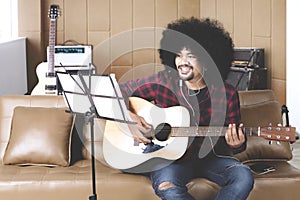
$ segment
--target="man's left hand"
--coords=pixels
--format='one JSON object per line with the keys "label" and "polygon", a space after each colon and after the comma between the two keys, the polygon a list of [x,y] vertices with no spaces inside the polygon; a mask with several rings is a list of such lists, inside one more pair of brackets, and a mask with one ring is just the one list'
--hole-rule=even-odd
{"label": "man's left hand", "polygon": [[238,148],[242,146],[242,145],[245,141],[245,137],[242,130],[243,124],[240,124],[238,129],[237,130],[236,124],[229,124],[229,125],[225,134],[225,138],[228,145],[232,148]]}

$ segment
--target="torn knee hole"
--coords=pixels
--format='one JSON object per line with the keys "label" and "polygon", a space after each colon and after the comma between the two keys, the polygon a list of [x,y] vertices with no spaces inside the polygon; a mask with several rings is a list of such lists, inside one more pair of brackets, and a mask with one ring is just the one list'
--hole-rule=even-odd
{"label": "torn knee hole", "polygon": [[161,190],[166,190],[175,186],[175,185],[169,182],[163,182],[159,185],[158,189]]}

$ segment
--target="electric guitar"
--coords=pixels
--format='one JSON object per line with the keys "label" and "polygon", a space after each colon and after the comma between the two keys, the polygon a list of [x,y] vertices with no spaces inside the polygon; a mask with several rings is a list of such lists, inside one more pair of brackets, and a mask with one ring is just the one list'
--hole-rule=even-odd
{"label": "electric guitar", "polygon": [[55,43],[56,21],[60,13],[58,5],[51,5],[49,11],[50,24],[49,35],[49,58],[48,62],[44,62],[39,64],[36,69],[36,73],[38,77],[39,82],[38,83],[33,90],[31,94],[32,95],[57,95],[57,81],[55,72],[54,67],[54,63]]}
{"label": "electric guitar", "polygon": [[[167,108],[160,108],[145,100],[137,97],[131,97],[130,100],[131,106],[134,112],[142,117],[153,126],[153,130],[146,134],[146,137],[151,137],[153,143],[159,147],[157,150],[150,152],[145,151],[146,146],[144,144],[134,145],[134,141],[131,135],[129,128],[126,124],[107,120],[105,128],[103,140],[103,152],[104,158],[107,164],[114,168],[125,170],[130,169],[156,158],[161,158],[167,160],[177,160],[183,155],[188,147],[188,137],[206,137],[208,136],[221,137],[225,135],[227,127],[205,127],[201,126],[197,127],[190,127],[190,118],[188,110],[184,107],[180,106],[176,106]],[[279,127],[268,126],[266,127],[244,127],[244,133],[248,136],[255,136],[262,137],[267,140],[281,141],[286,142],[295,142],[295,127]]]}

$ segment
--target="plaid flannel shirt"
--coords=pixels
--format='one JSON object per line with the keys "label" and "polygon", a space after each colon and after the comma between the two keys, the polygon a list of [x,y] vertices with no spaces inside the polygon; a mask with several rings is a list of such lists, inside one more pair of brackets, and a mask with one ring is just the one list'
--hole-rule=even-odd
{"label": "plaid flannel shirt", "polygon": [[[226,126],[231,123],[240,124],[240,110],[238,94],[234,88],[227,83],[222,82],[222,86],[210,85],[200,93],[202,94],[192,96],[189,94],[187,86],[179,83],[180,79],[176,71],[165,70],[155,74],[136,80],[129,81],[125,83],[121,83],[120,86],[122,93],[125,99],[131,96],[139,97],[153,102],[157,105],[164,108],[178,105],[186,107],[190,111],[191,119],[191,125],[208,126],[212,125],[215,126]],[[195,139],[189,149],[193,149],[192,152],[196,151],[198,152],[202,145],[203,138]],[[234,154],[245,149],[245,143],[240,149],[232,149]]]}

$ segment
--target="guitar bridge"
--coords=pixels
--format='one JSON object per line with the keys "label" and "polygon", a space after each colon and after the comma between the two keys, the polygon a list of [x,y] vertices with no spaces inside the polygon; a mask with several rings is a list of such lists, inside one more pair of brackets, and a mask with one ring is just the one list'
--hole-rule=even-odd
{"label": "guitar bridge", "polygon": [[56,85],[45,85],[45,90],[52,91],[57,89]]}
{"label": "guitar bridge", "polygon": [[53,77],[56,77],[56,73],[54,72],[47,72],[46,75],[46,77],[51,77],[49,78]]}

